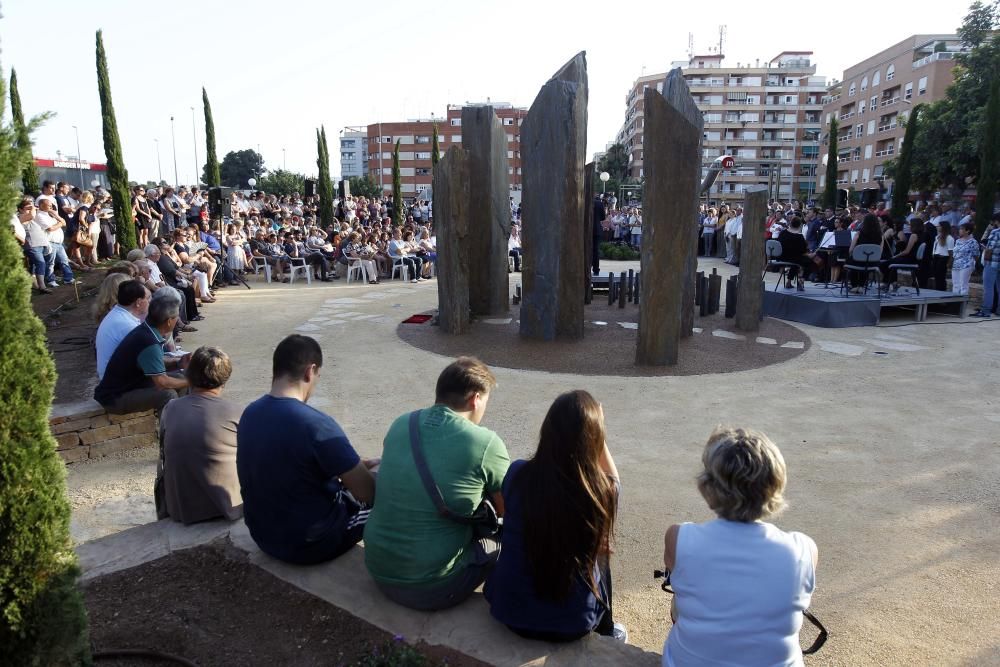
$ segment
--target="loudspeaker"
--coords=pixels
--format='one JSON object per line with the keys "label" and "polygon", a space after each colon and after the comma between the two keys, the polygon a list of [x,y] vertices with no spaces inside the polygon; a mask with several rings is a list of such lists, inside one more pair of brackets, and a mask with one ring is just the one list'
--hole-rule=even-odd
{"label": "loudspeaker", "polygon": [[842,209],[847,208],[848,204],[849,196],[848,190],[844,189],[838,189],[837,194],[837,208]]}
{"label": "loudspeaker", "polygon": [[304,182],[304,196],[308,197],[312,197],[316,196],[317,192],[317,186],[318,182],[317,179],[311,179],[307,178]]}
{"label": "loudspeaker", "polygon": [[865,188],[861,194],[861,206],[867,209],[872,209],[878,200],[880,193],[879,188]]}
{"label": "loudspeaker", "polygon": [[231,217],[231,204],[230,200],[232,189],[227,187],[214,187],[209,189],[208,204],[209,202],[209,214],[211,218],[218,218]]}
{"label": "loudspeaker", "polygon": [[350,187],[349,180],[345,179],[339,180],[338,191],[339,197],[343,202],[350,194]]}

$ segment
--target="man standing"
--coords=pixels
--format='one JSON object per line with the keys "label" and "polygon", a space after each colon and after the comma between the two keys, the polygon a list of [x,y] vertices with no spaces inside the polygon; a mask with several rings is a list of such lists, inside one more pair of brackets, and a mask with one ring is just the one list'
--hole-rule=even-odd
{"label": "man standing", "polygon": [[[178,321],[180,302],[180,297],[175,291],[167,292],[165,287],[158,290],[157,298],[150,301],[147,319],[125,336],[110,357],[101,380],[94,391],[94,398],[111,414],[128,414],[152,409],[159,413],[168,402],[177,397],[178,391],[188,387],[187,379],[167,375],[167,361],[163,356],[163,346]],[[177,359],[170,359],[169,364],[183,370],[190,355]]]}
{"label": "man standing", "polygon": [[606,218],[606,211],[604,203],[600,195],[596,195],[594,199],[593,206],[592,237],[592,272],[595,276],[600,274],[600,252],[599,248],[603,235],[603,224]]}
{"label": "man standing", "polygon": [[734,216],[727,220],[724,231],[726,242],[726,263],[733,265],[738,265],[738,249],[737,232],[742,226],[743,207],[737,206]]}
{"label": "man standing", "polygon": [[983,300],[980,309],[972,317],[990,318],[997,305],[996,297],[997,279],[998,271],[1000,271],[1000,213],[994,213],[990,232],[984,245],[985,247],[983,259]]}
{"label": "man standing", "polygon": [[63,273],[63,284],[72,286],[76,281],[64,246],[66,222],[56,211],[51,199],[40,199],[38,212],[36,216],[41,218],[39,225],[49,227],[47,232],[50,244],[50,253],[46,258],[46,282],[51,288],[59,285],[55,279],[54,270],[57,266]]}
{"label": "man standing", "polygon": [[313,564],[329,560],[343,554],[361,539],[375,493],[375,480],[370,471],[379,460],[361,460],[340,426],[332,417],[306,405],[318,382],[323,356],[319,345],[313,338],[293,334],[281,341],[273,353],[271,392],[247,406],[240,419],[237,434],[237,469],[243,499],[245,522],[255,543],[266,553],[277,559],[296,564]]}
{"label": "man standing", "polygon": [[103,318],[97,330],[96,337],[97,372],[99,379],[103,378],[105,370],[112,355],[123,339],[147,317],[151,295],[148,289],[138,280],[128,280],[119,285],[117,295],[117,303]]}
{"label": "man standing", "polygon": [[445,609],[463,601],[483,582],[499,556],[498,540],[487,537],[477,539],[471,526],[442,515],[431,498],[415,463],[415,452],[419,446],[425,466],[447,509],[458,516],[469,517],[485,499],[492,502],[498,514],[503,515],[501,484],[510,462],[503,440],[480,424],[496,379],[485,364],[474,358],[462,357],[447,366],[437,379],[435,405],[419,412],[411,426],[411,413],[396,418],[384,439],[378,496],[365,531],[365,557],[367,568],[383,594],[402,606],[423,610]]}

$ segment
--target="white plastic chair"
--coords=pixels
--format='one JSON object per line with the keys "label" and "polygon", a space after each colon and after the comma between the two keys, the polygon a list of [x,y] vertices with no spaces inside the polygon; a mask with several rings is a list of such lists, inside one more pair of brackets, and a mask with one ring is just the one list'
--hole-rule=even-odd
{"label": "white plastic chair", "polygon": [[266,258],[254,256],[251,259],[251,263],[250,267],[256,276],[259,276],[261,269],[263,270],[267,284],[272,282],[270,265],[266,263]]}
{"label": "white plastic chair", "polygon": [[289,266],[290,279],[288,284],[294,284],[297,273],[303,272],[307,281],[307,284],[311,285],[312,271],[311,267],[307,263],[305,258],[299,257],[291,258],[291,262]]}
{"label": "white plastic chair", "polygon": [[352,279],[364,282],[364,276],[365,274],[364,267],[360,259],[356,258],[348,258],[347,284],[351,283]]}
{"label": "white plastic chair", "polygon": [[402,258],[395,258],[393,261],[392,272],[390,280],[394,280],[398,272],[404,282],[409,282],[409,268]]}

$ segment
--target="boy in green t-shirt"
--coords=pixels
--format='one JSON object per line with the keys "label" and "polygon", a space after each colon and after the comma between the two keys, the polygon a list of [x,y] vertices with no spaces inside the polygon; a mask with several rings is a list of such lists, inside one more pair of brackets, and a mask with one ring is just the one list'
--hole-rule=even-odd
{"label": "boy in green t-shirt", "polygon": [[[385,595],[401,605],[422,610],[442,609],[460,603],[482,583],[499,555],[499,541],[487,538],[476,540],[471,527],[441,516],[424,486],[414,461],[409,432],[409,413],[396,419],[385,436],[375,503],[364,531],[365,557],[368,570]],[[437,379],[435,405],[420,412],[419,431],[426,464],[448,507],[455,515],[470,516],[484,498],[489,499],[502,516],[504,504],[499,490],[509,465],[509,456],[503,441],[489,429],[479,426],[496,380],[488,367],[477,359],[463,357],[450,364]]]}

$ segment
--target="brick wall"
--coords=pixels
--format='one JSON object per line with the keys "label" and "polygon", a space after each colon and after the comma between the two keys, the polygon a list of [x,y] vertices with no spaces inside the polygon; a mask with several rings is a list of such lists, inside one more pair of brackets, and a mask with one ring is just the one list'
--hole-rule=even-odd
{"label": "brick wall", "polygon": [[97,458],[118,452],[156,444],[157,421],[152,411],[148,411],[123,415],[110,415],[94,401],[88,404],[71,406],[54,406],[53,414],[50,418],[50,428],[57,442],[57,450],[67,464],[90,458]]}

